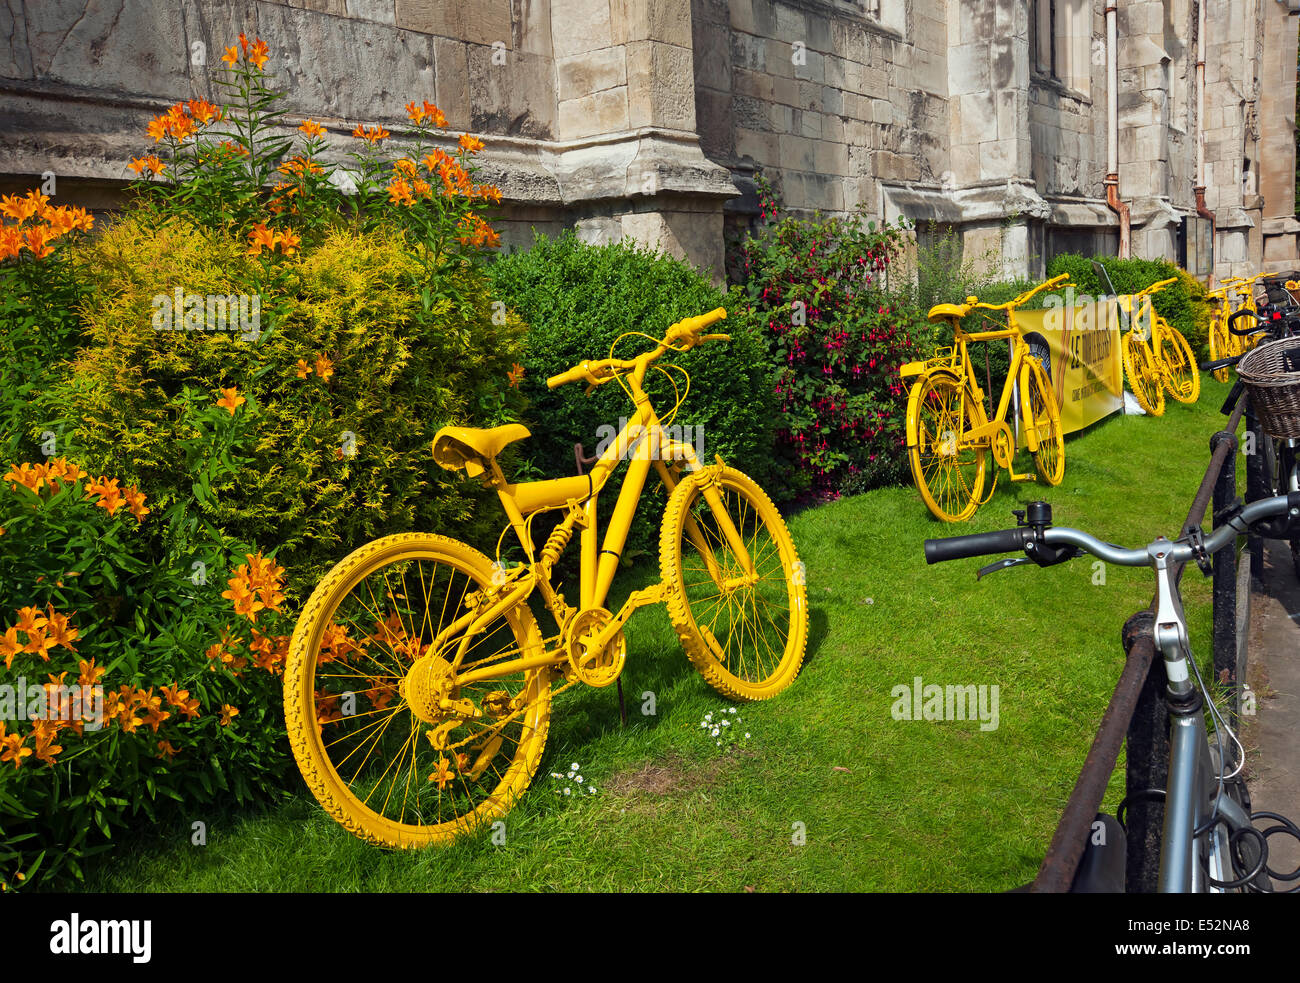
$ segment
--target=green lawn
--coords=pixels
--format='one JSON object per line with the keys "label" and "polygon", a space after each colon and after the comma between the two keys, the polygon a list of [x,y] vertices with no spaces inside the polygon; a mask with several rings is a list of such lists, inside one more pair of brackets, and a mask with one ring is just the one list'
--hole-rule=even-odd
{"label": "green lawn", "polygon": [[[932,521],[913,488],[884,489],[803,512],[789,522],[808,573],[811,629],[806,666],[790,688],[773,701],[737,707],[750,741],[724,752],[698,725],[731,705],[704,685],[676,643],[662,609],[645,609],[629,622],[628,727],[620,725],[614,689],[570,691],[556,702],[549,746],[534,786],[507,818],[505,845],[493,845],[489,833],[452,847],[405,854],[370,848],[334,825],[299,783],[292,795],[260,813],[187,815],[175,825],[143,833],[104,862],[87,887],[107,891],[477,891],[521,890],[852,891],[1001,891],[1033,878],[1124,661],[1118,638],[1124,619],[1151,600],[1150,572],[1105,568],[1105,584],[1096,584],[1090,558],[1050,569],[1013,569],[976,584],[977,559],[927,568],[920,549],[923,538],[1011,526],[1010,510],[1044,494],[1037,485],[1000,482],[997,495],[960,529]],[[1202,473],[1226,388],[1207,378],[1198,406],[1170,405],[1162,419],[1114,417],[1067,441],[1066,480],[1046,493],[1058,524],[1080,526],[1107,540],[1138,546],[1159,533],[1176,535]],[[896,721],[890,689],[918,676],[926,683],[999,686],[999,727],[985,733],[976,722]],[[1183,581],[1195,646],[1208,656],[1210,585],[1192,570]],[[598,795],[558,796],[549,775],[576,762]],[[207,823],[207,846],[191,846],[191,823]],[[655,693],[657,715],[640,714],[643,691]],[[1123,776],[1115,776],[1109,801],[1113,808]],[[791,842],[800,823],[807,842]]]}

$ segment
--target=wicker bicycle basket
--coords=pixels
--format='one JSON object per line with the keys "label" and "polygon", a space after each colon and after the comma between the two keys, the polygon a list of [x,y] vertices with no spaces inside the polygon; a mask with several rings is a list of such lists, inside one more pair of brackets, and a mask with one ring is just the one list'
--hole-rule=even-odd
{"label": "wicker bicycle basket", "polygon": [[1300,336],[1270,341],[1262,344],[1245,355],[1238,364],[1238,373],[1250,394],[1255,414],[1263,431],[1272,436],[1280,438],[1300,438]]}

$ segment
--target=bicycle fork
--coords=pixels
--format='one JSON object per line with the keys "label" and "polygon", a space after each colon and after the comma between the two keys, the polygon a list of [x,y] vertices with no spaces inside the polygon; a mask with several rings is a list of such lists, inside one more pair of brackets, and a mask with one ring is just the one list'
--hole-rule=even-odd
{"label": "bicycle fork", "polygon": [[[1219,775],[1215,774],[1209,753],[1203,698],[1192,681],[1189,670],[1192,657],[1184,612],[1175,580],[1178,572],[1169,563],[1168,540],[1159,540],[1148,548],[1157,573],[1158,599],[1154,632],[1156,645],[1164,660],[1168,685],[1166,696],[1170,719],[1170,752],[1157,888],[1160,893],[1200,893],[1220,890],[1206,882],[1206,875],[1217,881],[1233,880],[1228,833],[1251,825],[1250,818],[1230,796],[1220,793]],[[1227,765],[1219,760],[1220,775]],[[1206,866],[1200,862],[1204,850]]]}

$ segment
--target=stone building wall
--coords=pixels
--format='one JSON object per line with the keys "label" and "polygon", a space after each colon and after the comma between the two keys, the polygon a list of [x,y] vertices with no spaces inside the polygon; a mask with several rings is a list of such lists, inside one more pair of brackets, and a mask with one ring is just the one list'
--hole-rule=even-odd
{"label": "stone building wall", "polygon": [[[146,120],[180,98],[218,98],[209,77],[222,50],[241,30],[266,39],[291,113],[323,122],[346,149],[355,123],[381,124],[402,138],[407,100],[430,98],[455,127],[485,140],[484,168],[507,196],[500,227],[507,245],[570,226],[594,242],[633,236],[722,275],[724,230],[739,231],[755,217],[754,174],[763,171],[795,212],[866,213],[959,230],[968,258],[987,260],[1007,274],[1034,275],[1060,250],[1112,251],[1118,240],[1117,218],[1105,201],[1107,158],[1105,0],[8,0],[0,6],[0,192],[30,186],[35,176],[52,170],[67,198],[105,208],[119,200],[129,159],[146,149]],[[1134,254],[1182,259],[1194,197],[1197,122],[1204,123],[1206,204],[1217,216],[1217,275],[1299,264],[1294,210],[1296,17],[1280,0],[1118,0],[1118,154],[1120,195],[1132,209]],[[1197,3],[1207,3],[1206,119],[1196,120]]]}

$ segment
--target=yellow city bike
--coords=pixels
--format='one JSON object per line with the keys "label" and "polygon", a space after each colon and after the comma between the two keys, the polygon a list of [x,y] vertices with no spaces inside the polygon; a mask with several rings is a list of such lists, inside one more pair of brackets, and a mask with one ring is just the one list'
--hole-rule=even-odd
{"label": "yellow city bike", "polygon": [[[1229,321],[1232,315],[1241,310],[1259,311],[1254,297],[1253,284],[1269,274],[1262,273],[1250,278],[1230,278],[1206,295],[1218,306],[1211,320],[1208,337],[1209,360],[1213,361],[1240,356],[1253,346],[1254,340],[1249,340],[1229,330]],[[1214,378],[1221,382],[1229,381],[1231,369],[1223,368],[1213,371]],[[1229,295],[1241,293],[1242,302],[1234,307]]]}
{"label": "yellow city bike", "polygon": [[[962,304],[938,304],[928,312],[931,322],[951,321],[955,345],[938,351],[932,359],[904,364],[899,370],[902,377],[918,376],[909,395],[906,425],[909,462],[918,491],[932,513],[942,521],[964,521],[991,498],[996,485],[996,471],[984,495],[989,450],[998,466],[1006,468],[1012,481],[1034,480],[1034,474],[1018,474],[1013,466],[1018,437],[1006,419],[1017,391],[1021,434],[1035,460],[1038,475],[1047,485],[1058,486],[1064,475],[1064,441],[1055,392],[1042,360],[1048,353],[1034,354],[1016,322],[1015,310],[1040,291],[1068,283],[1068,274],[1062,274],[1001,305],[982,303],[972,295]],[[984,392],[979,385],[967,349],[967,343],[1011,339],[1012,352],[1007,376],[993,420],[988,419]],[[967,333],[960,322],[972,309],[1006,312],[1006,326],[997,330]]]}
{"label": "yellow city bike", "polygon": [[1118,297],[1119,306],[1128,314],[1130,327],[1122,339],[1121,350],[1124,367],[1134,397],[1145,412],[1153,416],[1161,416],[1165,408],[1165,392],[1181,403],[1196,402],[1200,393],[1200,378],[1192,348],[1182,334],[1155,312],[1150,297],[1178,280],[1176,276],[1152,284],[1136,294]]}
{"label": "yellow city bike", "polygon": [[[764,700],[784,690],[799,672],[809,628],[803,568],[781,514],[751,478],[719,460],[704,465],[688,443],[670,440],[642,387],[648,369],[680,372],[687,382],[667,420],[674,416],[690,387],[685,370],[652,364],[668,351],[684,351],[728,335],[701,333],[727,313],[721,309],[671,325],[662,340],[637,332],[624,333],[610,349],[610,358],[580,364],[548,380],[550,388],[582,380],[594,387],[616,380],[635,404],[635,414],[588,474],[514,484],[507,482],[495,458],[507,445],[530,435],[517,423],[488,429],[444,427],[435,435],[432,457],[444,469],[461,471],[495,489],[508,520],[494,561],[464,542],[425,532],[387,536],[352,552],[327,574],[308,599],[292,638],[285,675],[286,728],[307,785],[326,810],[349,831],[379,846],[414,847],[447,842],[505,814],[527,787],[542,757],[554,695],[581,682],[599,688],[615,683],[625,665],[624,625],[635,609],[661,602],[688,657],[711,686],[732,699]],[[661,526],[659,583],[633,591],[616,614],[604,606],[651,466],[669,491]],[[550,583],[556,563],[575,531],[580,531],[580,595],[573,604]],[[622,460],[629,460],[625,478],[602,542],[597,540],[597,495]],[[654,342],[654,348],[632,359],[613,358],[617,342],[633,334]],[[514,532],[526,561],[508,568],[499,557],[506,533]],[[558,519],[540,551],[534,547],[532,522],[552,512]],[[539,595],[558,631],[544,638],[529,599]]]}

